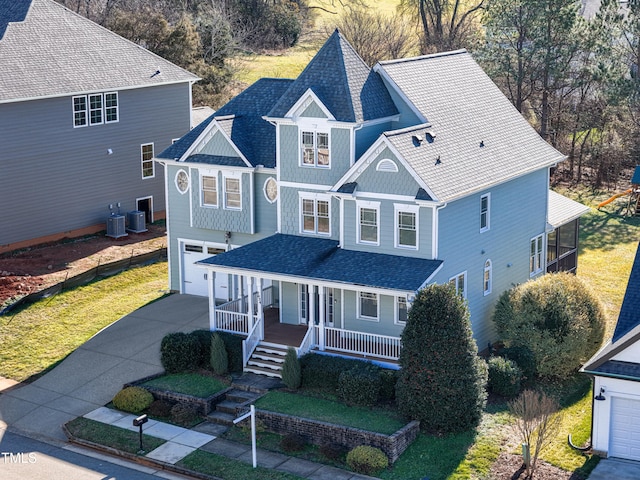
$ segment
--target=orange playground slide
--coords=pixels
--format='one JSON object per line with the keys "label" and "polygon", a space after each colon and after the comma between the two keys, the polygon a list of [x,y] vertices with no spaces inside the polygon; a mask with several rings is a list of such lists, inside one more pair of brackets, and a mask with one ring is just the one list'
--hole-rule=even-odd
{"label": "orange playground slide", "polygon": [[598,209],[610,203],[616,199],[620,197],[631,193],[633,189],[629,187],[629,189],[623,192],[614,195],[610,198],[604,201],[597,206]]}

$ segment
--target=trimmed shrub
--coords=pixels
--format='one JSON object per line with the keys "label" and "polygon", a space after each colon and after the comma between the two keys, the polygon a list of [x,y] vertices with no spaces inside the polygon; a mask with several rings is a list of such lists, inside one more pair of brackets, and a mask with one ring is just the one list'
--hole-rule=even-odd
{"label": "trimmed shrub", "polygon": [[353,405],[372,406],[376,404],[379,397],[381,384],[380,377],[380,373],[372,369],[367,369],[355,368],[350,370],[344,371],[339,375],[337,392],[340,399],[348,405]]}
{"label": "trimmed shrub", "polygon": [[171,413],[172,404],[166,401],[162,400],[154,400],[148,409],[148,414],[155,417],[169,417]]}
{"label": "trimmed shrub", "polygon": [[166,335],[161,342],[161,362],[167,373],[179,373],[196,370],[199,366],[202,356],[201,344],[195,336],[179,332]]}
{"label": "trimmed shrub", "polygon": [[515,347],[504,348],[498,352],[500,356],[504,357],[515,362],[520,369],[522,374],[522,384],[530,384],[535,378],[537,369],[536,368],[536,362],[535,357],[529,348],[524,346],[513,346]]}
{"label": "trimmed shrub", "polygon": [[282,379],[286,386],[291,389],[295,390],[299,388],[301,384],[301,367],[295,348],[289,347],[286,354],[281,373]]}
{"label": "trimmed shrub", "polygon": [[487,363],[477,355],[477,347],[472,335],[468,308],[463,298],[457,294],[451,285],[441,285],[433,284],[419,291],[409,312],[408,321],[401,335],[402,348],[399,361],[401,368],[396,389],[396,399],[400,412],[406,417],[420,421],[422,430],[439,433],[454,433],[467,431],[476,427],[480,421],[486,400]]}
{"label": "trimmed shrub", "polygon": [[176,403],[171,409],[171,420],[178,425],[189,427],[197,421],[198,421],[200,417],[197,408],[191,405],[183,403]]}
{"label": "trimmed shrub", "polygon": [[605,323],[602,305],[598,299],[578,277],[568,273],[549,274],[518,286],[502,294],[496,306],[493,317],[498,333],[508,347],[526,347],[533,353],[538,375],[563,379],[576,371],[579,366],[592,356],[602,343]]}
{"label": "trimmed shrub", "polygon": [[358,360],[354,360],[333,356],[310,353],[305,355],[300,359],[302,370],[302,385],[304,388],[321,389],[333,394],[337,394],[339,376],[341,372],[355,368],[365,368],[367,363]]}
{"label": "trimmed shrub", "polygon": [[395,392],[399,374],[399,370],[381,369],[379,375],[380,373],[380,400],[383,402],[391,402],[395,401]]}
{"label": "trimmed shrub", "polygon": [[218,375],[222,375],[228,373],[228,356],[225,344],[219,334],[215,333],[210,336],[210,365],[214,373]]}
{"label": "trimmed shrub", "polygon": [[144,388],[135,386],[127,387],[118,392],[112,401],[115,407],[120,410],[132,413],[139,414],[149,407],[153,403],[154,399],[152,394]]}
{"label": "trimmed shrub", "polygon": [[228,371],[239,373],[243,371],[242,344],[244,337],[227,332],[216,332],[222,339],[224,341],[228,356]]}
{"label": "trimmed shrub", "polygon": [[287,434],[281,439],[280,446],[284,452],[295,452],[304,450],[307,445],[306,439],[302,436],[294,433],[295,434]]}
{"label": "trimmed shrub", "polygon": [[198,366],[204,368],[209,368],[210,357],[211,341],[212,332],[210,330],[200,329],[192,331],[189,335],[193,336],[198,342],[200,346],[200,353],[201,355],[198,361]]}
{"label": "trimmed shrub", "polygon": [[335,461],[340,461],[344,458],[348,451],[348,448],[343,445],[336,443],[332,442],[330,443],[324,443],[319,446],[319,451],[321,455],[330,460]]}
{"label": "trimmed shrub", "polygon": [[379,449],[371,446],[361,445],[349,451],[346,458],[346,462],[349,467],[356,472],[366,475],[374,475],[388,466],[388,457]]}
{"label": "trimmed shrub", "polygon": [[501,357],[491,357],[488,361],[488,387],[491,392],[506,397],[511,397],[515,396],[520,392],[522,375],[520,369],[514,361]]}

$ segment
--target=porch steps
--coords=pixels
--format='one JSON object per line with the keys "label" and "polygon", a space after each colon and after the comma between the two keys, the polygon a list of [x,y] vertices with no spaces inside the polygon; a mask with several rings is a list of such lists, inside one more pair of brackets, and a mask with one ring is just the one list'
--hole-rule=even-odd
{"label": "porch steps", "polygon": [[220,402],[216,405],[216,409],[207,416],[207,420],[218,424],[230,426],[233,425],[233,420],[246,410],[249,406],[265,393],[258,393],[237,388],[234,388],[227,392],[224,400]]}
{"label": "porch steps", "polygon": [[244,369],[244,372],[248,372],[280,379],[281,377],[282,366],[284,362],[287,351],[286,347],[279,345],[263,342],[261,342],[256,348]]}

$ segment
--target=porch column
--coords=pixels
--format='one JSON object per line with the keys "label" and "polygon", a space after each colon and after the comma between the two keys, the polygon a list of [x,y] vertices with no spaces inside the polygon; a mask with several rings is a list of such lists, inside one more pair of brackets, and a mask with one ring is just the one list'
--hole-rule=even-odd
{"label": "porch column", "polygon": [[253,291],[253,277],[249,276],[246,276],[246,288],[245,292],[246,298],[246,312],[248,316],[248,330],[252,329],[254,324],[253,309],[253,297],[252,293]]}
{"label": "porch column", "polygon": [[258,280],[257,309],[258,307],[258,318],[260,333],[260,340],[264,340],[264,321],[263,302],[262,298],[263,284],[263,279],[261,276]]}
{"label": "porch column", "polygon": [[215,272],[209,270],[209,274],[207,278],[208,291],[209,305],[209,317],[210,331],[216,331],[216,319],[215,284]]}
{"label": "porch column", "polygon": [[325,291],[324,287],[320,286],[318,287],[319,293],[319,322],[318,326],[319,328],[319,339],[318,337],[319,348],[320,352],[325,350],[325,308],[326,304],[325,299]]}
{"label": "porch column", "polygon": [[307,287],[309,302],[307,315],[307,319],[310,325],[315,326],[315,296],[314,285],[308,283]]}

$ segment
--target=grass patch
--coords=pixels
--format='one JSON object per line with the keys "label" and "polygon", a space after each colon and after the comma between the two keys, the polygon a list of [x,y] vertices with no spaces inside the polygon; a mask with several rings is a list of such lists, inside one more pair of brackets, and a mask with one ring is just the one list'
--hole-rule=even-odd
{"label": "grass patch", "polygon": [[357,428],[389,435],[402,428],[405,424],[396,413],[388,410],[367,408],[354,406],[350,407],[338,402],[299,394],[294,394],[281,391],[272,391],[256,401],[256,407],[260,409],[302,417]]}
{"label": "grass patch", "polygon": [[210,375],[204,375],[197,373],[181,373],[166,375],[150,380],[142,384],[142,386],[147,386],[202,398],[206,398],[228,387],[228,383]]}
{"label": "grass patch", "polygon": [[[118,450],[134,454],[138,454],[139,450],[139,433],[81,417],[73,420],[66,425],[68,429],[75,437],[96,443],[97,444],[114,448]],[[144,451],[141,455],[148,453],[166,442],[165,440],[143,434],[143,443]]]}
{"label": "grass patch", "polygon": [[20,381],[45,371],[63,359],[100,330],[140,307],[163,296],[163,289],[167,289],[167,262],[160,262],[147,266],[134,268],[124,272],[60,294],[50,298],[41,300],[18,311],[12,316],[0,318],[0,345],[11,345],[11,348],[0,349],[0,376]]}
{"label": "grass patch", "polygon": [[250,465],[218,455],[200,450],[196,450],[177,463],[177,465],[194,471],[215,476],[228,480],[297,480],[303,478],[286,473],[264,468],[259,466],[255,469]]}

